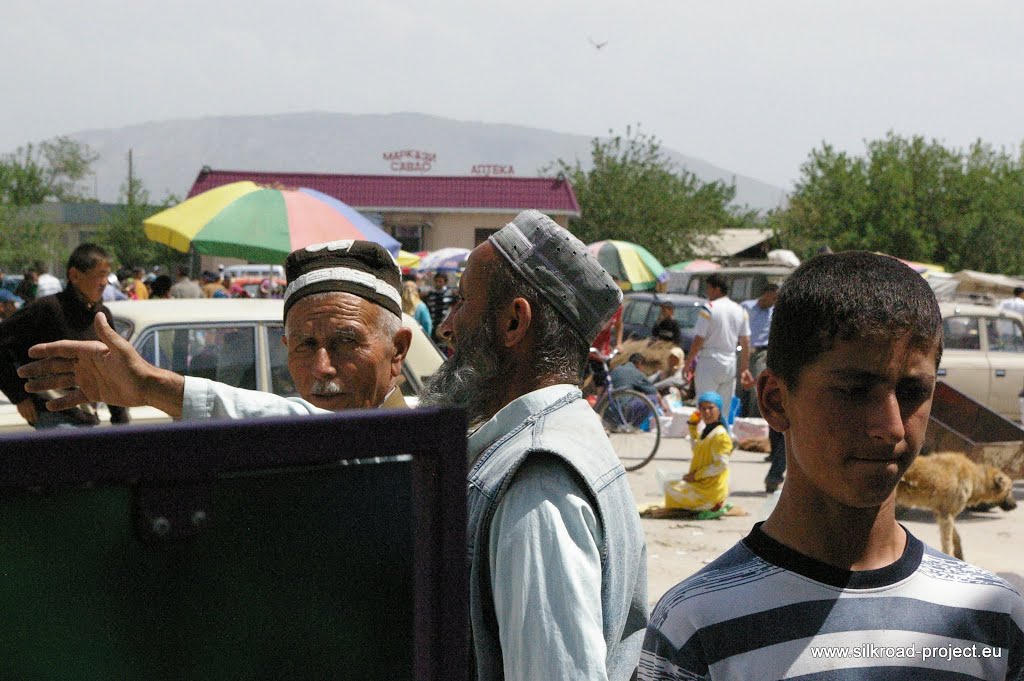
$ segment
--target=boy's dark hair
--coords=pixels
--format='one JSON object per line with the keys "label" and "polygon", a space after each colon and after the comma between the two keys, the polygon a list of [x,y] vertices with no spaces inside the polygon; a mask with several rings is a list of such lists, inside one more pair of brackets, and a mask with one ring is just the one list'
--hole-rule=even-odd
{"label": "boy's dark hair", "polygon": [[103,261],[109,261],[109,256],[103,248],[93,243],[83,243],[76,247],[69,257],[67,264],[67,269],[74,268],[83,273],[87,272],[99,263]]}
{"label": "boy's dark hair", "polygon": [[628,361],[632,364],[642,364],[646,361],[645,357],[642,353],[634,352],[629,356]]}
{"label": "boy's dark hair", "polygon": [[706,281],[706,286],[713,286],[717,288],[727,295],[729,291],[729,287],[728,282],[724,276],[717,274],[711,274]]}
{"label": "boy's dark hair", "polygon": [[1024,287],[1015,287],[1013,291],[1013,295],[1016,296],[1020,296],[1023,292],[1024,294]]}
{"label": "boy's dark hair", "polygon": [[762,294],[776,292],[780,289],[780,285],[773,283],[767,283],[762,290]]}
{"label": "boy's dark hair", "polygon": [[801,370],[833,347],[836,341],[875,337],[893,338],[908,334],[914,344],[930,347],[937,344],[936,366],[942,355],[942,318],[934,293],[922,277],[895,258],[868,252],[845,252],[817,256],[804,263],[784,282],[774,309],[766,361],[768,367],[790,387],[795,387]]}

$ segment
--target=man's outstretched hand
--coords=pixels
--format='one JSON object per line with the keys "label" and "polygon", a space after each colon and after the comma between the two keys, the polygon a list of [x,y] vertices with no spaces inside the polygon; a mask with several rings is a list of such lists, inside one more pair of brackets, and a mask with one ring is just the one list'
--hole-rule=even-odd
{"label": "man's outstretched hand", "polygon": [[49,411],[59,411],[87,402],[104,402],[108,404],[127,407],[147,405],[155,406],[176,418],[181,417],[184,383],[183,377],[170,371],[158,369],[142,359],[132,346],[109,326],[104,315],[100,313],[96,316],[94,324],[99,341],[82,341],[64,340],[36,345],[29,349],[29,356],[36,360],[17,369],[20,377],[28,379],[25,388],[28,392],[39,392],[52,389],[71,390],[65,396],[47,401]]}

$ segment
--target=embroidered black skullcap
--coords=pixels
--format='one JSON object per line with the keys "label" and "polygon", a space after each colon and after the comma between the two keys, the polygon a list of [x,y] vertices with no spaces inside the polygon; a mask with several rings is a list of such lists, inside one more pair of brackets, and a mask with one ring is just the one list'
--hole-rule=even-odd
{"label": "embroidered black skullcap", "polygon": [[289,254],[285,266],[288,284],[284,296],[284,318],[295,302],[303,297],[317,293],[335,291],[349,293],[363,298],[379,305],[401,319],[402,315],[400,294],[401,276],[400,270],[392,255],[382,246],[374,242],[358,240],[339,240],[330,242],[310,245]]}

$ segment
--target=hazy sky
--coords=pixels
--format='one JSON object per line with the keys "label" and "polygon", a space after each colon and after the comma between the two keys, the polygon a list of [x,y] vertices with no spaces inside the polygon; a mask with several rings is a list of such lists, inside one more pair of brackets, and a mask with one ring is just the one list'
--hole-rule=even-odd
{"label": "hazy sky", "polygon": [[[937,138],[950,146],[964,146],[977,139],[1016,149],[1024,137],[1024,39],[1024,3],[940,0],[839,2],[835,0],[689,1],[519,0],[515,2],[354,0],[302,2],[187,0],[161,3],[115,0],[4,0],[0,31],[5,63],[0,75],[0,151],[62,133],[173,118],[318,110],[353,113],[421,112],[465,120],[512,123],[595,136],[636,122],[680,152],[781,186],[790,186],[811,149],[825,142],[860,153],[864,140],[883,136],[888,130]],[[590,42],[608,42],[600,51]]]}

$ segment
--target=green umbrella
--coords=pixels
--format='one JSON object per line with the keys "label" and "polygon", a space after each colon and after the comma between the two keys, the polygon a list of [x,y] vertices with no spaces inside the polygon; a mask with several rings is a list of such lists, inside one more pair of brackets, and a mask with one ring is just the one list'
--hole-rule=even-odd
{"label": "green umbrella", "polygon": [[635,243],[613,240],[594,242],[587,246],[588,250],[610,274],[628,285],[630,290],[650,290],[655,288],[657,282],[665,277],[665,268],[647,249]]}

